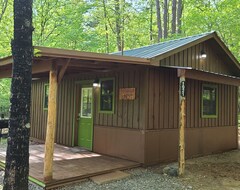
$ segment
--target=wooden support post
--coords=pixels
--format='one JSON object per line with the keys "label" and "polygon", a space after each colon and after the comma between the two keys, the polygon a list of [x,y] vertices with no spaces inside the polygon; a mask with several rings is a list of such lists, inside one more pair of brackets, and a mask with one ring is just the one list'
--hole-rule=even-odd
{"label": "wooden support post", "polygon": [[55,65],[52,65],[49,76],[49,88],[48,107],[48,111],[47,128],[45,145],[45,149],[44,168],[44,181],[48,181],[52,180],[53,174],[53,156],[54,148],[55,132],[56,128],[57,108],[57,70]]}
{"label": "wooden support post", "polygon": [[182,175],[184,174],[185,166],[185,137],[186,119],[186,94],[185,75],[185,70],[178,70],[179,82],[179,160],[178,158],[179,165],[179,169],[178,173],[180,177]]}

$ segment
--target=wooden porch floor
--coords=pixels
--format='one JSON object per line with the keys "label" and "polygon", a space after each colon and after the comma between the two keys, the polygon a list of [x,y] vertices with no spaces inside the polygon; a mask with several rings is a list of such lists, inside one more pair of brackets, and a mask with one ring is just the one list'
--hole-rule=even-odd
{"label": "wooden porch floor", "polygon": [[[102,155],[87,151],[78,147],[67,147],[59,145],[55,145],[54,155],[53,172],[53,180],[49,182],[44,182],[43,177],[43,170],[44,148],[44,144],[39,144],[37,145],[30,145],[30,176],[38,181],[44,185],[46,189],[51,189],[51,188],[63,185],[67,183],[73,183],[86,178],[97,175],[117,170],[122,170],[136,167],[141,164],[134,162],[117,158]],[[0,151],[0,162],[5,162],[5,151]]]}

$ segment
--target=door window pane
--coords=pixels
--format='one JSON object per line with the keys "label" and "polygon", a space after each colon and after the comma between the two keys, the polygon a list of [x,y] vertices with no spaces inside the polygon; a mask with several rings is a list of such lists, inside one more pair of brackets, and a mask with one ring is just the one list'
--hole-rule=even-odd
{"label": "door window pane", "polygon": [[81,95],[81,117],[87,118],[91,118],[92,116],[92,88],[82,88]]}

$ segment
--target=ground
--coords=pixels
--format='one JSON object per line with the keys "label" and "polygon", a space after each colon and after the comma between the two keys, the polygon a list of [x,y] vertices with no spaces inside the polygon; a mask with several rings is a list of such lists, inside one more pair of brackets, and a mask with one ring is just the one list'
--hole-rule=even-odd
{"label": "ground", "polygon": [[[228,152],[190,159],[186,161],[186,168],[185,175],[181,177],[172,177],[167,175],[163,173],[163,169],[166,165],[159,165],[146,168],[138,168],[130,170],[124,171],[131,174],[131,176],[127,178],[109,183],[100,185],[95,184],[89,180],[83,181],[83,182],[60,188],[57,190],[66,190],[89,189],[93,190],[116,189],[131,189],[142,190],[149,189],[182,190],[188,190],[192,189],[201,190],[240,190],[240,150],[234,150]],[[42,189],[31,184],[29,188],[31,190],[40,190]],[[0,190],[1,190],[1,187],[3,172],[0,171]],[[177,163],[173,163],[166,166],[170,166],[177,167]]]}
{"label": "ground", "polygon": [[[212,155],[198,158],[187,160],[186,165],[186,171],[183,177],[178,178],[179,181],[187,186],[191,185],[193,189],[202,190],[212,190],[227,189],[225,190],[236,189],[234,190],[240,189],[240,150],[233,151],[227,152],[220,154]],[[159,168],[155,169],[156,172]]]}

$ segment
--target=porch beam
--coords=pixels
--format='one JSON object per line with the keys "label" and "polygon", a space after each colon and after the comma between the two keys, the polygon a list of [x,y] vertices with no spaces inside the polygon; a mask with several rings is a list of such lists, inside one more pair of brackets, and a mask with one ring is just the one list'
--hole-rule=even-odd
{"label": "porch beam", "polygon": [[186,70],[182,69],[178,69],[179,83],[179,147],[178,166],[179,164],[178,172],[179,176],[183,175],[185,170],[185,137],[186,119],[186,85],[185,76]]}
{"label": "porch beam", "polygon": [[54,143],[56,126],[57,108],[57,86],[58,88],[57,81],[57,72],[56,65],[54,64],[53,63],[49,73],[49,88],[48,107],[48,111],[47,128],[45,146],[44,168],[44,181],[51,181],[53,177],[53,161]]}
{"label": "porch beam", "polygon": [[[36,74],[40,73],[49,72],[51,68],[51,63],[47,62],[47,63],[40,62],[38,63],[33,63],[32,68],[32,74]],[[12,65],[11,65],[5,69],[1,69],[1,66],[0,69],[0,79],[3,78],[10,78],[12,75]]]}
{"label": "porch beam", "polygon": [[236,86],[240,86],[240,78],[227,76],[225,75],[216,74],[208,72],[193,70],[189,69],[191,70],[184,70],[186,71],[185,76],[187,78],[197,80],[210,82],[223,84]]}
{"label": "porch beam", "polygon": [[70,65],[71,59],[68,59],[67,63],[64,64],[59,73],[58,78],[58,83],[60,84],[63,77],[69,65]]}

